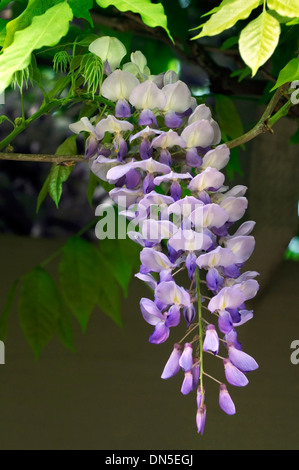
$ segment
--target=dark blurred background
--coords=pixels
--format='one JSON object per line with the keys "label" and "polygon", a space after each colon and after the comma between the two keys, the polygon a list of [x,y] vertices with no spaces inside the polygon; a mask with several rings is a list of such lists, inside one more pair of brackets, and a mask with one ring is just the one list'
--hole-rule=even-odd
{"label": "dark blurred background", "polygon": [[[245,184],[248,188],[249,208],[245,219],[257,221],[255,231],[256,249],[246,268],[259,271],[260,292],[251,306],[255,311],[255,318],[243,327],[239,334],[244,349],[256,358],[261,368],[250,376],[250,384],[244,389],[229,388],[237,409],[237,416],[228,417],[218,408],[218,390],[214,383],[207,383],[207,416],[206,431],[203,438],[197,436],[195,422],[195,397],[180,395],[182,376],[163,382],[160,376],[173,344],[177,339],[174,332],[170,342],[157,346],[147,343],[151,328],[142,319],[139,309],[139,298],[147,295],[147,289],[134,277],[130,286],[129,297],[122,302],[123,327],[119,328],[98,309],[93,312],[87,331],[83,335],[75,324],[75,352],[71,353],[58,342],[52,341],[36,362],[20,330],[15,305],[12,313],[6,345],[6,365],[1,366],[0,408],[1,412],[0,435],[0,449],[156,449],[160,450],[229,449],[298,449],[299,387],[299,367],[290,363],[291,342],[299,338],[298,308],[299,304],[299,263],[285,257],[290,241],[295,252],[298,232],[299,169],[298,146],[288,144],[298,127],[295,119],[285,118],[276,125],[274,134],[260,135],[239,154],[240,171],[235,171],[228,185]],[[93,218],[97,201],[103,196],[103,190],[97,191],[92,208],[88,203],[86,195],[89,171],[86,164],[77,164],[65,185],[59,210],[48,196],[36,215],[37,196],[50,169],[50,164],[42,163],[0,161],[0,168],[0,301],[2,306],[13,281],[56,251],[65,241]],[[130,50],[140,49],[148,56],[149,66],[155,74],[171,64],[199,97],[208,92],[205,102],[215,109],[214,86],[206,70],[183,59],[158,40],[123,32]],[[50,116],[42,117],[13,142],[14,151],[25,153],[53,153],[69,134],[68,124],[77,120],[79,108],[75,106]],[[264,110],[263,95],[246,93],[232,96],[246,131],[256,123]],[[233,71],[240,66],[231,55],[218,52],[224,37],[209,39],[210,52],[217,63]],[[0,112],[13,120],[20,115],[19,90],[8,90],[4,106],[0,104]],[[197,2],[182,1],[180,6],[187,29],[201,23]],[[25,112],[30,115],[42,98],[36,89],[30,87],[25,92]],[[54,79],[51,63],[41,56],[44,79],[49,87]],[[0,139],[9,133],[9,122],[0,126]],[[98,24],[99,33],[113,35],[112,31]],[[55,261],[48,266],[51,273],[56,277],[57,267]],[[207,11],[219,2],[206,2]],[[257,89],[265,76],[259,75]],[[219,365],[214,374],[222,375]],[[164,2],[170,12],[170,2]],[[82,152],[82,143],[79,138],[79,148]],[[89,239],[95,237],[91,229]]]}

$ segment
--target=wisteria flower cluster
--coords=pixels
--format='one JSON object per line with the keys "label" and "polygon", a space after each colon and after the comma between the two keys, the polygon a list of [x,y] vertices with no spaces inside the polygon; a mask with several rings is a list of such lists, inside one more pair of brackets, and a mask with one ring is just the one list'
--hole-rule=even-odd
{"label": "wisteria flower cluster", "polygon": [[[184,321],[186,328],[184,336],[173,345],[162,373],[162,379],[168,379],[182,372],[181,393],[185,395],[195,390],[197,404],[196,423],[198,432],[203,435],[206,417],[205,377],[213,380],[219,385],[219,404],[222,410],[230,416],[237,412],[226,385],[245,387],[248,383],[247,373],[258,368],[256,361],[243,350],[237,336],[238,328],[253,317],[253,312],[246,309],[246,302],[255,296],[259,288],[256,271],[244,271],[243,266],[254,250],[255,240],[251,234],[256,223],[250,221],[245,222],[233,231],[232,226],[243,217],[247,208],[246,187],[239,185],[230,189],[224,185],[225,177],[221,170],[229,163],[230,149],[221,142],[221,132],[208,107],[203,104],[198,105],[186,84],[172,70],[157,76],[151,76],[144,55],[139,50],[131,55],[131,61],[120,68],[117,62],[109,66],[109,58],[104,57],[107,76],[101,85],[101,95],[116,105],[114,114],[102,114],[90,120],[86,117],[69,127],[75,132],[86,131],[86,157],[90,159],[91,170],[101,179],[115,185],[109,195],[130,222],[128,236],[141,246],[140,272],[135,275],[152,289],[153,298],[141,298],[140,306],[143,319],[154,328],[148,340],[155,345],[167,341],[172,329]],[[206,353],[222,361],[224,379],[218,380],[207,373],[204,361]],[[186,279],[182,286],[176,281],[178,273]],[[218,354],[221,346],[224,355]]]}

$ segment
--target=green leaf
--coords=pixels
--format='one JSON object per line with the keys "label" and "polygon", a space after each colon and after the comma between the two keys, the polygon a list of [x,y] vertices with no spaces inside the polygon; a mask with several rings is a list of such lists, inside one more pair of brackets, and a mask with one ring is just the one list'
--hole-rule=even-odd
{"label": "green leaf", "polygon": [[291,21],[286,23],[287,26],[290,26],[299,24],[299,18],[296,18]]}
{"label": "green leaf", "polygon": [[295,58],[290,61],[280,72],[277,81],[276,85],[273,87],[271,91],[272,91],[289,82],[292,82],[299,79],[299,58]]}
{"label": "green leaf", "polygon": [[5,341],[7,333],[8,328],[8,324],[12,306],[16,291],[17,288],[19,283],[19,280],[15,280],[13,284],[9,291],[6,299],[5,304],[0,316],[0,340]]}
{"label": "green leaf", "polygon": [[240,20],[245,19],[251,14],[252,10],[258,7],[260,3],[260,0],[224,0],[221,4],[218,9],[211,17],[203,26],[202,32],[193,38],[193,40],[205,36],[213,36],[219,34],[223,31],[230,28],[236,24]]}
{"label": "green leaf", "polygon": [[21,31],[17,31],[14,36],[14,41],[9,47],[5,48],[3,53],[0,57],[0,93],[4,91],[6,87],[10,84],[12,77],[15,71],[22,70],[26,68],[29,64],[31,59],[31,54],[34,50],[39,49],[44,46],[53,46],[58,43],[63,36],[68,32],[69,26],[69,22],[73,19],[73,14],[71,9],[67,3],[63,2],[54,6],[41,15],[34,17],[30,25]]}
{"label": "green leaf", "polygon": [[[62,194],[63,184],[68,178],[73,170],[74,166],[67,166],[60,164],[53,163],[49,174],[46,179],[38,196],[37,203],[36,212],[38,212],[41,205],[48,193],[49,194],[58,208],[59,202]],[[72,135],[65,140],[58,148],[55,154],[60,156],[69,155],[77,155],[76,135]]]}
{"label": "green leaf", "polygon": [[74,351],[73,338],[73,329],[72,318],[70,313],[66,305],[65,304],[64,299],[61,298],[61,302],[64,304],[64,308],[61,308],[59,314],[57,321],[57,332],[60,339],[63,345],[68,349],[73,352]]}
{"label": "green leaf", "polygon": [[101,310],[115,322],[118,326],[122,326],[121,305],[121,300],[119,288],[118,284],[115,279],[109,268],[109,263],[99,251],[98,253],[97,262],[97,266],[99,271],[99,275],[100,283],[99,287],[97,304]]}
{"label": "green leaf", "polygon": [[290,144],[299,144],[299,126],[297,130],[295,133],[290,139]]}
{"label": "green leaf", "polygon": [[20,31],[24,29],[30,25],[34,16],[38,16],[44,14],[46,10],[63,0],[29,0],[27,6],[23,12],[17,17],[9,22],[7,26],[7,32],[6,39],[4,44],[4,48],[7,48],[13,41],[15,32]]}
{"label": "green leaf", "polygon": [[299,0],[267,0],[267,4],[269,8],[274,10],[278,12],[280,15],[288,17],[299,17]]}
{"label": "green leaf", "polygon": [[239,38],[239,36],[232,36],[224,41],[221,47],[221,50],[225,50],[229,49],[237,44],[238,44]]}
{"label": "green leaf", "polygon": [[63,306],[59,292],[54,282],[48,273],[41,267],[36,267],[23,277],[18,305],[19,322],[26,339],[34,351],[35,357],[39,356],[42,349],[47,345],[50,340],[57,332],[57,321],[59,317],[60,311]]}
{"label": "green leaf", "polygon": [[160,3],[154,4],[149,0],[138,0],[138,2],[135,0],[96,0],[96,2],[100,7],[105,8],[109,6],[113,6],[122,12],[131,11],[134,13],[140,14],[143,22],[148,26],[153,28],[156,27],[162,27],[167,33],[172,42],[174,41],[168,29],[167,24],[167,18],[164,11],[163,5]]}
{"label": "green leaf", "polygon": [[3,47],[5,41],[6,35],[6,26],[8,22],[7,20],[0,18],[0,47]]}
{"label": "green leaf", "polygon": [[89,22],[90,26],[93,27],[93,23],[89,10],[91,10],[93,6],[93,0],[69,0],[69,4],[76,18],[82,18]]}
{"label": "green leaf", "polygon": [[60,199],[62,194],[62,185],[68,178],[73,169],[73,166],[66,166],[58,164],[53,164],[52,168],[50,172],[50,177],[48,183],[48,192],[51,197],[55,203],[58,209]]}
{"label": "green leaf", "polygon": [[240,149],[238,148],[234,148],[230,150],[230,159],[225,169],[228,177],[230,181],[233,181],[235,174],[235,173],[241,176],[245,175],[244,174],[240,164]]}
{"label": "green leaf", "polygon": [[246,78],[247,76],[251,74],[251,70],[249,66],[246,67],[242,69],[237,70],[231,73],[230,77],[239,77],[238,80],[238,82],[240,82]]}
{"label": "green leaf", "polygon": [[140,255],[140,250],[138,245],[137,245],[129,239],[117,239],[113,240],[109,239],[105,239],[100,242],[100,253],[104,256],[107,261],[107,265],[111,273],[117,281],[122,289],[125,297],[128,297],[128,288],[132,277],[133,271],[139,267],[140,261],[139,257]]}
{"label": "green leaf", "polygon": [[[62,252],[62,258],[59,266],[60,282],[61,288],[67,304],[79,322],[83,331],[85,331],[88,323],[89,318],[98,300],[100,280],[97,262],[97,249],[91,244],[79,237],[75,236],[70,239],[64,246]],[[105,272],[101,272],[101,276],[105,277]]]}
{"label": "green leaf", "polygon": [[225,133],[229,138],[234,139],[240,136],[244,133],[244,128],[241,119],[235,106],[232,100],[227,96],[218,94],[215,98],[216,100],[215,109],[217,114],[218,120],[222,133]]}
{"label": "green leaf", "polygon": [[261,15],[246,26],[241,33],[239,43],[240,54],[245,63],[252,69],[252,76],[254,76],[259,68],[271,57],[278,44],[281,30],[279,22],[271,15],[266,12],[268,11],[263,11]]}

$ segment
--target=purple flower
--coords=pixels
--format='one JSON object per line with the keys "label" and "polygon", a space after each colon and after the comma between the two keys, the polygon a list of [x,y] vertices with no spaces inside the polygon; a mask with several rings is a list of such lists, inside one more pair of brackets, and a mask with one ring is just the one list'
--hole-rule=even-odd
{"label": "purple flower", "polygon": [[155,292],[156,296],[166,304],[169,305],[173,304],[179,306],[189,306],[191,302],[189,293],[182,287],[180,287],[173,281],[168,282],[161,282],[156,288]]}
{"label": "purple flower", "polygon": [[227,388],[225,384],[221,384],[220,386],[219,399],[219,405],[222,410],[227,414],[230,415],[234,415],[236,412],[235,406],[228,392]]}
{"label": "purple flower", "polygon": [[210,351],[214,354],[218,354],[219,348],[219,340],[217,332],[215,326],[211,324],[210,324],[206,326],[205,338],[203,344],[203,350],[206,351]]}
{"label": "purple flower", "polygon": [[178,344],[175,344],[172,352],[165,366],[161,376],[162,379],[168,379],[175,375],[179,372],[180,368],[180,366],[179,361],[182,353],[182,349],[181,345],[177,343]]}
{"label": "purple flower", "polygon": [[189,343],[185,343],[183,352],[180,358],[179,362],[180,366],[185,372],[190,371],[191,371],[193,364],[193,354],[192,345]]}
{"label": "purple flower", "polygon": [[236,285],[232,287],[225,287],[215,296],[211,299],[208,305],[208,308],[212,313],[217,310],[218,311],[226,310],[228,308],[238,308],[244,303],[245,299],[244,295]]}
{"label": "purple flower", "polygon": [[209,167],[201,173],[194,177],[192,181],[189,183],[188,188],[190,191],[199,193],[205,190],[213,191],[217,191],[223,184],[225,179],[224,175],[216,169]]}
{"label": "purple flower", "polygon": [[170,262],[170,261],[165,254],[161,253],[152,248],[144,248],[140,254],[140,259],[144,267],[148,269],[148,272],[152,271],[155,272],[160,272],[163,270],[172,270],[176,265]]}
{"label": "purple flower", "polygon": [[218,325],[219,330],[223,333],[226,334],[228,334],[233,328],[233,323],[232,318],[229,312],[225,310],[219,312]]}
{"label": "purple flower", "polygon": [[240,370],[243,372],[249,372],[255,370],[259,367],[255,360],[251,356],[240,350],[236,348],[233,344],[229,343],[228,345],[229,357],[230,361]]}
{"label": "purple flower", "polygon": [[239,387],[243,387],[247,385],[248,384],[248,380],[244,373],[239,370],[238,368],[233,365],[229,359],[224,359],[223,363],[224,363],[225,372],[225,376],[228,383],[235,386]]}
{"label": "purple flower", "polygon": [[194,304],[189,305],[191,306],[185,307],[183,309],[183,314],[185,319],[187,323],[187,326],[188,328],[194,319],[196,314],[196,310],[195,309]]}
{"label": "purple flower", "polygon": [[185,371],[184,376],[184,378],[181,389],[181,393],[185,395],[189,394],[193,389],[193,375],[191,370],[187,371]]}
{"label": "purple flower", "polygon": [[206,416],[206,407],[207,406],[203,405],[198,408],[196,416],[196,422],[198,433],[199,433],[202,435],[203,435],[205,426]]}
{"label": "purple flower", "polygon": [[160,344],[164,342],[168,339],[169,335],[169,329],[165,324],[164,322],[160,322],[156,324],[154,332],[152,334],[149,339],[149,342],[153,344]]}

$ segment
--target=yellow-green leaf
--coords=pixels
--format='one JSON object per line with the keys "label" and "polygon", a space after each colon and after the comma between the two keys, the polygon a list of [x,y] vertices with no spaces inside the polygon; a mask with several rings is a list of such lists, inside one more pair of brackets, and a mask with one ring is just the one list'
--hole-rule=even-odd
{"label": "yellow-green leaf", "polygon": [[277,46],[279,39],[281,29],[278,20],[271,15],[266,12],[268,11],[263,11],[261,15],[246,26],[241,33],[239,43],[240,54],[245,63],[252,69],[252,76],[254,76],[259,68],[271,57]]}
{"label": "yellow-green leaf", "polygon": [[224,0],[221,4],[218,9],[211,17],[203,26],[202,32],[192,39],[196,39],[205,36],[213,36],[219,34],[223,31],[230,28],[236,24],[240,20],[245,19],[249,16],[253,9],[257,8],[260,4],[260,0]]}
{"label": "yellow-green leaf", "polygon": [[274,10],[278,12],[280,15],[288,17],[298,17],[299,15],[299,0],[267,0],[267,4],[269,8]]}
{"label": "yellow-green leaf", "polygon": [[160,3],[152,3],[151,0],[96,0],[96,2],[100,7],[105,8],[109,6],[113,6],[122,12],[131,11],[134,13],[140,14],[142,21],[147,25],[153,28],[158,26],[163,28],[167,33],[170,39],[174,42],[172,37],[167,26],[167,17],[165,13],[163,5]]}
{"label": "yellow-green leaf", "polygon": [[276,85],[270,90],[272,91],[289,82],[293,82],[294,81],[299,80],[299,58],[294,58],[280,71]]}
{"label": "yellow-green leaf", "polygon": [[6,87],[10,84],[14,72],[25,69],[29,65],[31,58],[31,53],[35,50],[45,46],[55,46],[63,36],[68,32],[69,24],[73,17],[73,12],[67,3],[63,2],[54,6],[41,15],[34,17],[31,24],[24,29],[15,33],[14,40],[10,46],[6,48],[0,58],[0,93],[4,91]]}

